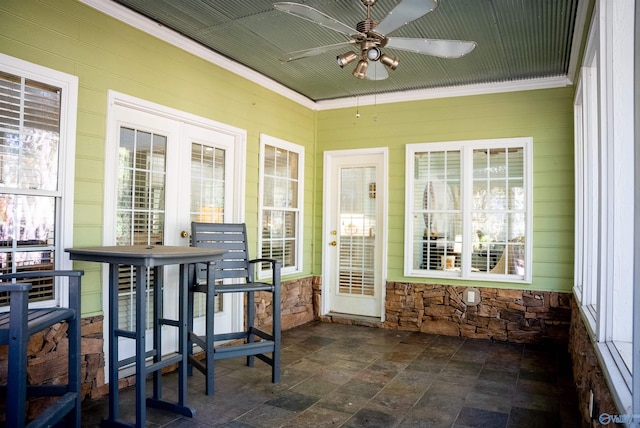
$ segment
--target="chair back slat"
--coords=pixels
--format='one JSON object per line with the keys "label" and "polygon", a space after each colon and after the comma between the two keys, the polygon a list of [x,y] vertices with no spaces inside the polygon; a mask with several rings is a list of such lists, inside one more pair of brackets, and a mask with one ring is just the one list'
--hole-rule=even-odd
{"label": "chair back slat", "polygon": [[[215,262],[216,274],[216,278],[223,279],[229,278],[242,279],[248,280],[248,248],[246,236],[246,226],[242,223],[212,223],[192,222],[192,243],[193,247],[215,248],[227,250],[221,259]],[[202,279],[206,271],[205,269],[198,269],[199,277]]]}

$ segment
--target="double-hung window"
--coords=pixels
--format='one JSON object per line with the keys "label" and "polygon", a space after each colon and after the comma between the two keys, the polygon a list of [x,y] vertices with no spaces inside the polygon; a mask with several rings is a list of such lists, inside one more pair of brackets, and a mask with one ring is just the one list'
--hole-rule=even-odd
{"label": "double-hung window", "polygon": [[407,170],[405,275],[421,277],[447,277],[480,280],[527,282],[531,280],[531,223],[532,219],[531,138],[506,139],[414,144],[407,145],[406,158]]}
{"label": "double-hung window", "polygon": [[[71,244],[73,189],[73,152],[75,137],[75,111],[77,100],[77,78],[0,54],[0,273],[13,273],[34,270],[44,270],[69,268],[70,264],[63,250]],[[31,306],[46,306],[66,303],[58,291],[53,277],[35,281],[29,297]],[[0,307],[7,307],[9,298],[6,293],[0,293]]]}
{"label": "double-hung window", "polygon": [[[284,274],[300,272],[302,268],[302,236],[301,223],[302,215],[304,147],[265,135],[261,135],[260,156],[260,223],[259,245],[260,257],[277,259],[282,261],[282,270]],[[267,276],[271,265],[263,264],[260,270],[260,276]]]}

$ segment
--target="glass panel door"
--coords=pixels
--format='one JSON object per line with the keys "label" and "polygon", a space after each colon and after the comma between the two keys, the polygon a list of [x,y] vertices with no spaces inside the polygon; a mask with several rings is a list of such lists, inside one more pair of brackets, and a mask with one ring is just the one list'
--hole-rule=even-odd
{"label": "glass panel door", "polygon": [[[184,156],[179,171],[189,171],[189,175],[183,178],[190,181],[180,188],[178,199],[185,202],[177,204],[186,208],[178,212],[178,223],[183,224],[183,230],[190,232],[191,222],[231,222],[236,221],[233,215],[233,202],[235,196],[233,186],[233,173],[235,157],[235,137],[219,130],[189,125],[183,125],[183,147],[188,148],[189,156]],[[215,333],[231,332],[235,315],[241,319],[242,314],[236,314],[238,307],[242,309],[242,302],[233,302],[238,297],[228,294],[215,297]],[[205,296],[201,293],[196,293],[194,304],[194,331],[204,334],[205,329]],[[184,245],[191,245],[185,238]]]}
{"label": "glass panel door", "polygon": [[[119,138],[118,185],[116,231],[116,245],[162,245],[164,241],[165,189],[167,136],[128,127],[121,127]],[[136,330],[135,321],[135,268],[121,265],[119,277],[119,301],[120,317],[118,321],[119,329]],[[146,287],[147,299],[147,329],[151,328],[153,315],[152,308],[153,296],[152,277],[148,275],[149,281]]]}
{"label": "glass panel door", "polygon": [[383,254],[384,238],[384,222],[381,217],[384,212],[385,188],[384,166],[385,156],[381,153],[370,153],[354,154],[350,152],[332,152],[327,161],[326,192],[328,196],[326,216],[327,216],[328,242],[323,262],[326,270],[322,277],[328,278],[323,286],[328,297],[322,311],[334,313],[375,317],[382,317],[384,270]]}
{"label": "glass panel door", "polygon": [[[220,223],[224,222],[225,204],[225,170],[226,166],[225,161],[226,153],[224,149],[196,142],[191,142],[191,189],[190,220],[196,222],[207,222]],[[194,316],[199,318],[193,321],[195,329],[204,332],[205,296],[201,293],[196,293],[194,304]],[[215,313],[223,312],[223,298],[218,294],[215,298]]]}

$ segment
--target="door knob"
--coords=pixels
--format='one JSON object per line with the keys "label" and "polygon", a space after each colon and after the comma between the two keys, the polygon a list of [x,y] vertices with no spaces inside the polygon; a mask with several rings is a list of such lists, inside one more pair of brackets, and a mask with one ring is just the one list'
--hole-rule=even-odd
{"label": "door knob", "polygon": [[187,238],[189,235],[187,231],[182,231],[180,234],[181,237],[183,238]]}
{"label": "door knob", "polygon": [[336,241],[332,241],[331,243],[330,241],[330,245],[335,247],[336,245],[337,247],[337,243]]}

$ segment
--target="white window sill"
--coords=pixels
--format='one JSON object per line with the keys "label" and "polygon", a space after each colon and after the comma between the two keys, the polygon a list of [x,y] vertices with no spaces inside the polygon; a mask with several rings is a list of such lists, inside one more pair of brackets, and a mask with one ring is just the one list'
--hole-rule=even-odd
{"label": "white window sill", "polygon": [[486,282],[497,283],[495,282],[504,283],[531,284],[531,280],[526,279],[519,275],[487,274],[481,274],[473,273],[463,276],[459,268],[452,268],[454,269],[442,270],[416,270],[404,273],[407,278],[442,278],[459,280],[463,281]]}
{"label": "white window sill", "polygon": [[632,372],[632,362],[633,346],[632,342],[617,341],[613,341],[612,343],[615,350],[619,355],[627,371],[630,373]]}
{"label": "white window sill", "polygon": [[632,400],[631,391],[627,382],[631,377],[631,373],[628,371],[614,345],[610,343],[597,343],[595,349],[609,388],[620,415],[632,415]]}
{"label": "white window sill", "polygon": [[[607,384],[620,415],[632,415],[631,373],[627,366],[627,361],[631,361],[632,353],[631,344],[629,344],[628,355],[624,343],[607,342],[597,342],[595,339],[595,306],[580,306],[581,318],[586,324],[586,328],[589,336],[594,345],[597,357],[606,380]],[[592,415],[597,419],[600,415]]]}

